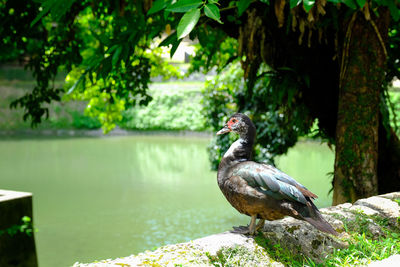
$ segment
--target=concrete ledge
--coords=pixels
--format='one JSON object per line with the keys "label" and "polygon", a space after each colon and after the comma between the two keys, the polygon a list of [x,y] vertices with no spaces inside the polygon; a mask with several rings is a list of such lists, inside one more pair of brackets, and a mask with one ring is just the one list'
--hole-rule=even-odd
{"label": "concrete ledge", "polygon": [[[397,202],[400,198],[400,192],[387,194],[359,200],[353,204],[347,203],[336,206],[321,209],[324,218],[341,234],[337,237],[319,231],[306,222],[289,217],[279,220],[266,222],[262,231],[257,237],[251,237],[229,232],[220,233],[184,243],[163,246],[154,251],[149,251],[121,258],[103,260],[87,264],[75,263],[74,267],[137,266],[284,266],[284,264],[273,259],[265,247],[277,246],[290,255],[302,255],[312,260],[317,264],[322,264],[326,258],[337,249],[346,249],[352,241],[351,233],[359,233],[366,230],[374,241],[385,236],[385,230],[394,229],[399,229],[400,207]],[[385,261],[375,262],[370,266],[387,266]],[[360,265],[365,266],[369,263],[367,259],[360,259]],[[398,260],[398,255],[386,261],[392,261]],[[378,221],[385,221],[385,224],[379,224]]]}
{"label": "concrete ledge", "polygon": [[[6,232],[0,235],[0,266],[5,267],[13,266],[24,267],[33,267],[37,266],[37,260],[35,243],[34,238],[34,233],[29,236],[25,233],[19,232],[12,236]],[[0,230],[5,231],[16,225],[20,225],[23,223],[21,219],[25,216],[27,216],[33,219],[32,208],[32,195],[31,193],[6,190],[0,190]]]}

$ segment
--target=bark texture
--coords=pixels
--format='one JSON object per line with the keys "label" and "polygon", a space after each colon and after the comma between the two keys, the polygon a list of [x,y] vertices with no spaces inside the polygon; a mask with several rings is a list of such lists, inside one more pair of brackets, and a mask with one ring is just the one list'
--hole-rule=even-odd
{"label": "bark texture", "polygon": [[376,23],[372,20],[367,20],[363,14],[359,12],[353,14],[346,24],[343,42],[339,90],[338,112],[336,132],[336,148],[333,203],[335,205],[349,201],[353,202],[360,198],[378,195],[378,153],[380,101],[380,93],[385,73],[386,57],[383,40],[388,31],[388,13],[383,11],[379,18],[375,18]]}

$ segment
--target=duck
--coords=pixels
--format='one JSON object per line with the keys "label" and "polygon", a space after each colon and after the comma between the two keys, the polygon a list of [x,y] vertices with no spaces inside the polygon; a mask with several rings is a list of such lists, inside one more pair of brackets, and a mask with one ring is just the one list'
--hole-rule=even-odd
{"label": "duck", "polygon": [[[252,161],[252,153],[254,144],[256,137],[256,129],[252,121],[247,115],[240,113],[235,113],[229,119],[225,125],[215,134],[220,135],[232,132],[238,134],[240,138],[233,142],[220,161],[217,174],[217,179],[218,185],[227,200],[235,209],[241,213],[251,217],[250,224],[246,226],[234,227],[234,232],[245,234],[253,235],[264,227],[265,220],[271,221],[281,219],[286,216],[290,216],[296,219],[306,221],[317,229],[323,232],[334,235],[338,235],[334,228],[323,218],[320,212],[312,201],[318,197],[293,178],[273,166]],[[255,222],[259,219],[258,223]]]}

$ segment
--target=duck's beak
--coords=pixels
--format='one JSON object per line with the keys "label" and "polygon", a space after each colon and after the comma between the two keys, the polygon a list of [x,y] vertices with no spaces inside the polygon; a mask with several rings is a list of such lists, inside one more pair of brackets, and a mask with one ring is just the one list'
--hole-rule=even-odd
{"label": "duck's beak", "polygon": [[223,128],[216,133],[216,135],[220,135],[233,131],[228,127],[227,123]]}

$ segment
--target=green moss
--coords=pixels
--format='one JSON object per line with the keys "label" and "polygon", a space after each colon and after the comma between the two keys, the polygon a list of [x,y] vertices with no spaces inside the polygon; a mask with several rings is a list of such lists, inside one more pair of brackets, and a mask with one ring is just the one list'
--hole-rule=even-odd
{"label": "green moss", "polygon": [[288,232],[292,234],[294,231],[299,229],[300,227],[298,224],[297,226],[293,226],[286,229],[287,231]]}
{"label": "green moss", "polygon": [[320,241],[322,240],[314,239],[311,244],[313,248],[314,249],[318,249],[318,247],[324,242]]}
{"label": "green moss", "polygon": [[268,255],[274,260],[282,263],[287,266],[303,266],[310,261],[307,257],[303,256],[301,252],[301,248],[296,248],[298,253],[292,253],[289,249],[282,247],[280,243],[274,244],[268,239],[264,237],[262,233],[259,233],[254,239],[256,243],[260,246],[264,248]]}
{"label": "green moss", "polygon": [[238,245],[233,247],[227,248],[223,248],[219,251],[218,251],[217,255],[210,255],[210,253],[206,252],[206,256],[208,257],[211,264],[215,266],[222,266],[226,267],[233,266],[258,266],[262,265],[263,266],[275,263],[275,260],[270,257],[264,248],[256,245],[254,249],[249,249],[243,246]]}

